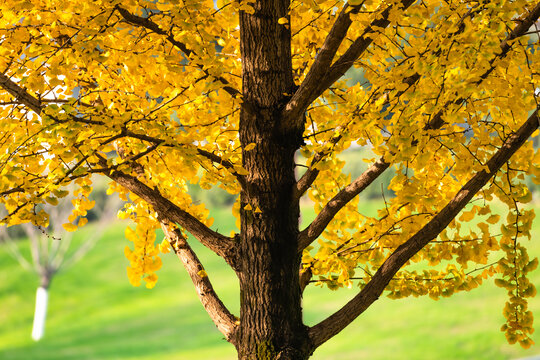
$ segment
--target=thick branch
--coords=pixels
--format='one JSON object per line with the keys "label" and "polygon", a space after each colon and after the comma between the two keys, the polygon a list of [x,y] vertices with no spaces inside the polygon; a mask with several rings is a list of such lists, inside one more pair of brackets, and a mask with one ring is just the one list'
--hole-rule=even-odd
{"label": "thick branch", "polygon": [[[284,112],[284,117],[289,119],[294,122],[300,121],[301,115],[312,102],[317,98],[346,72],[368,47],[373,41],[372,37],[367,37],[374,32],[374,28],[386,28],[390,23],[388,18],[393,7],[391,6],[384,10],[378,18],[372,22],[339,59],[331,66],[330,65],[351,24],[350,13],[358,11],[357,7],[349,8],[346,4],[336,20],[305,79],[286,106]],[[403,0],[400,4],[404,10],[414,3],[414,0]]]}
{"label": "thick branch", "polygon": [[300,291],[303,293],[305,289],[309,283],[313,275],[311,267],[304,269],[301,268],[299,274]]}
{"label": "thick branch", "polygon": [[234,243],[232,239],[212,230],[205,225],[189,213],[181,209],[162,195],[157,188],[151,188],[133,176],[115,170],[106,175],[113,180],[138,196],[152,206],[160,218],[167,219],[182,226],[204,245],[211,250],[223,258],[234,268],[236,268],[235,259]]}
{"label": "thick branch", "polygon": [[518,19],[518,25],[514,29],[508,36],[501,44],[501,48],[503,53],[507,53],[512,47],[511,41],[526,34],[527,34],[528,29],[532,27],[540,17],[540,2],[538,2],[532,10],[522,19]]}
{"label": "thick branch", "polygon": [[202,264],[177,227],[166,220],[160,220],[162,228],[171,246],[183,264],[191,279],[194,285],[200,300],[203,306],[221,333],[225,336],[226,340],[235,345],[235,338],[234,333],[237,327],[237,320],[226,307],[216,293],[206,273]]}
{"label": "thick branch", "polygon": [[30,94],[23,88],[21,87],[4,74],[0,72],[0,86],[12,95],[16,99],[38,114],[41,112],[42,105],[39,99],[36,98]]}
{"label": "thick branch", "polygon": [[318,52],[310,69],[295,95],[297,103],[296,106],[303,107],[307,106],[306,102],[312,97],[312,93],[317,87],[318,83],[325,75],[339,47],[343,41],[352,23],[350,16],[351,13],[357,13],[361,6],[351,6],[345,4],[333,25],[324,42]]}
{"label": "thick branch", "polygon": [[342,190],[328,202],[312,223],[307,228],[300,232],[299,237],[299,251],[301,251],[305,248],[322,233],[328,224],[336,214],[342,208],[352,199],[367,187],[383,172],[391,165],[381,158],[372,165],[360,176]]}
{"label": "thick branch", "polygon": [[472,198],[482,188],[525,142],[539,126],[540,120],[537,109],[520,128],[517,132],[508,137],[502,146],[487,163],[488,171],[484,170],[475,174],[458,192],[450,202],[420,230],[394,251],[386,260],[363,289],[350,301],[338,311],[309,330],[310,337],[315,347],[317,347],[341,331],[357,317],[365,311],[373,302],[377,300],[390,281],[399,270],[405,264],[426,245],[438,236],[458,214]]}

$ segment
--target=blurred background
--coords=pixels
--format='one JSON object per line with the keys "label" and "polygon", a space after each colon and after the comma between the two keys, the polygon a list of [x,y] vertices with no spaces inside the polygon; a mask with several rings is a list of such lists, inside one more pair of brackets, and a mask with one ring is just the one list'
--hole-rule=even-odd
{"label": "blurred background", "polygon": [[[93,195],[97,208],[90,217],[93,221],[75,233],[66,250],[50,249],[46,256],[63,251],[63,262],[50,281],[48,309],[44,335],[38,342],[31,338],[36,290],[44,278],[37,275],[32,262],[31,248],[36,245],[22,229],[11,229],[0,241],[0,360],[125,359],[236,359],[235,349],[224,340],[200,304],[189,278],[173,253],[163,255],[163,268],[158,272],[159,280],[154,290],[131,286],[126,275],[127,261],[122,253],[128,243],[123,233],[129,222],[114,220],[106,206],[118,207],[118,203],[105,206],[105,183],[98,185]],[[461,293],[435,302],[427,297],[392,300],[383,297],[347,329],[317,350],[313,359],[395,359],[518,359],[540,354],[540,345],[524,350],[516,345],[508,345],[500,327],[504,322],[502,311],[506,298],[506,290],[495,286],[489,279],[483,286],[468,293]],[[308,324],[315,324],[336,310],[356,293],[356,288],[333,291],[310,286],[304,296],[305,319]],[[233,274],[223,262],[192,241],[218,293],[233,312],[239,313],[238,285]],[[194,186],[189,189],[194,198],[207,204],[215,221],[212,228],[227,234],[236,227],[230,209],[235,197],[219,189],[203,191]],[[393,176],[387,173],[361,195],[361,207],[364,212],[375,214],[382,201],[381,192]],[[370,158],[369,149],[356,147],[340,155],[347,163],[344,171],[355,178],[367,167],[362,158]],[[535,242],[540,234],[540,222],[535,220],[532,240],[529,245],[531,257],[540,255],[540,247]],[[540,188],[527,179],[533,194],[532,207],[540,208]],[[311,204],[307,200],[303,205],[303,221],[308,222],[314,215]],[[537,296],[529,304],[536,318],[540,320],[540,300]],[[540,286],[540,273],[532,272],[533,283]],[[50,235],[43,240],[49,244],[65,240],[55,240]],[[540,337],[535,334],[535,341],[540,344]],[[22,258],[29,263],[21,267]],[[392,196],[386,189],[385,196]]]}

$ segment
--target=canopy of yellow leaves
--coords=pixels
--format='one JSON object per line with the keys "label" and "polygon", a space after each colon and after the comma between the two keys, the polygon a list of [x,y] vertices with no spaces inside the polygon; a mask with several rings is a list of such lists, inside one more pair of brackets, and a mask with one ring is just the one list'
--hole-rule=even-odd
{"label": "canopy of yellow leaves", "polygon": [[[253,10],[249,1],[176,0],[166,1],[122,0],[75,1],[61,0],[10,0],[0,3],[0,70],[44,105],[40,116],[17,103],[9,92],[0,91],[0,198],[9,214],[3,221],[11,225],[28,221],[44,226],[49,218],[34,205],[67,196],[66,184],[76,183],[73,215],[65,228],[73,231],[93,205],[88,199],[92,186],[91,175],[115,169],[133,174],[206,225],[212,224],[204,204],[195,204],[187,193],[187,183],[197,183],[203,190],[216,185],[236,195],[241,189],[235,175],[244,175],[238,134],[241,80],[238,12]],[[340,153],[355,144],[372,146],[374,153],[393,165],[396,175],[388,186],[396,195],[388,198],[376,217],[365,215],[358,197],[339,212],[320,237],[316,246],[305,249],[302,261],[320,283],[332,288],[351,286],[354,279],[362,287],[392,251],[429,221],[477,171],[484,170],[486,161],[539,103],[535,93],[540,86],[538,37],[533,34],[512,40],[510,52],[501,57],[501,43],[522,15],[535,4],[531,1],[451,1],[427,0],[416,2],[404,12],[397,5],[390,13],[390,26],[366,33],[374,42],[354,66],[362,71],[366,82],[348,86],[345,79],[338,81],[308,108],[304,145],[298,155],[298,162],[310,165],[317,154],[328,154],[314,165],[321,173],[308,192],[317,212],[352,179],[341,171]],[[436,298],[476,287],[487,277],[500,273],[499,283],[512,294],[504,313],[510,320],[505,327],[509,341],[530,345],[531,315],[523,299],[536,292],[525,276],[538,263],[529,259],[520,240],[529,237],[534,212],[521,208],[531,197],[523,181],[525,172],[540,175],[540,155],[529,142],[517,153],[451,226],[420,252],[386,289],[391,298],[426,295]],[[291,29],[295,83],[300,84],[344,3],[338,0],[291,1],[289,17],[278,21]],[[169,251],[168,245],[155,245],[155,230],[160,226],[150,206],[133,195],[120,216],[132,218],[138,226],[125,232],[134,249],[126,248],[129,280],[136,286],[144,279],[148,288],[154,286],[161,263],[158,253]],[[353,22],[346,38],[355,40],[383,10],[399,1],[350,1],[350,5],[362,5],[362,11],[350,15]],[[426,131],[425,125],[441,110],[446,125]],[[494,202],[507,204],[507,215],[503,222],[490,210]],[[108,193],[118,192],[127,201],[127,190],[112,182]],[[201,150],[215,155],[232,165],[227,167],[202,155]],[[343,55],[351,41],[345,40],[336,56]],[[254,152],[257,144],[249,144],[245,150]]]}

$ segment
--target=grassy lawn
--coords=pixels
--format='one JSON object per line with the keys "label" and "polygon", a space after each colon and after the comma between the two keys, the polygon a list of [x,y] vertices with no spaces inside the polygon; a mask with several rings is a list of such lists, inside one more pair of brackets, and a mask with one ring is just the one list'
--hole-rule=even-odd
{"label": "grassy lawn", "polygon": [[[132,287],[127,280],[123,250],[127,242],[123,233],[125,224],[120,223],[111,227],[90,253],[78,263],[58,275],[52,283],[45,339],[35,344],[30,337],[37,277],[22,270],[0,244],[0,359],[8,360],[157,359],[235,359],[235,349],[225,341],[209,319],[199,302],[189,279],[174,255],[164,256],[164,265],[157,286],[152,290]],[[312,358],[321,360],[374,359],[515,359],[540,353],[540,337],[535,333],[537,345],[526,351],[517,346],[509,346],[499,328],[503,323],[502,310],[505,300],[505,291],[489,283],[469,293],[460,293],[451,298],[434,301],[427,298],[413,298],[402,300],[381,299],[347,329],[319,349]],[[334,291],[309,287],[304,296],[304,305],[307,324],[314,324],[337,309],[355,294],[355,289]],[[221,260],[196,246],[218,292],[233,312],[238,313],[238,286],[232,274]],[[228,234],[231,229],[231,217],[225,212],[215,211],[215,227]],[[538,297],[531,301],[531,307],[540,322],[540,301]],[[534,243],[529,252],[534,256],[540,255],[540,247]],[[540,287],[540,271],[533,272],[533,282]],[[536,220],[534,234],[540,235],[540,222]],[[26,252],[28,244],[22,243],[23,248]]]}

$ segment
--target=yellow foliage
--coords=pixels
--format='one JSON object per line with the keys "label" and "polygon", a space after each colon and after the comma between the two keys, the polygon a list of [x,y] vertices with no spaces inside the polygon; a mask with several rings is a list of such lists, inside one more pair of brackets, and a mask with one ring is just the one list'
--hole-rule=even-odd
{"label": "yellow foliage", "polygon": [[[218,186],[233,194],[251,194],[264,174],[250,172],[246,159],[268,148],[265,139],[240,140],[241,115],[252,111],[243,76],[239,14],[250,15],[258,10],[252,1],[168,1],[7,0],[0,3],[0,185],[0,201],[9,214],[1,222],[10,225],[22,223],[48,224],[48,215],[35,204],[58,205],[58,200],[73,192],[73,211],[63,228],[72,232],[87,222],[86,214],[93,208],[91,174],[111,177],[116,171],[146,186],[141,193],[162,195],[202,228],[213,225],[207,208],[188,195],[188,183],[205,190]],[[363,145],[367,167],[383,159],[395,176],[380,188],[385,200],[376,213],[367,212],[364,195],[354,197],[335,214],[310,249],[303,252],[303,267],[309,267],[320,284],[334,290],[356,283],[362,288],[397,248],[425,227],[476,174],[490,174],[489,161],[538,105],[540,51],[534,33],[504,41],[535,4],[531,0],[484,2],[427,0],[413,3],[405,10],[394,1],[316,1],[298,1],[273,19],[285,33],[291,35],[289,85],[272,96],[278,98],[279,108],[264,108],[265,115],[277,119],[304,80],[317,57],[329,50],[320,48],[345,5],[352,22],[327,67],[332,67],[353,43],[370,45],[357,59],[346,58],[359,82],[352,84],[342,76],[301,111],[298,136],[304,144],[294,153],[299,178],[306,167],[318,176],[305,192],[318,215],[334,205],[332,198],[357,185],[345,165],[344,152]],[[521,242],[529,237],[534,213],[521,207],[533,197],[525,185],[524,172],[540,181],[540,151],[527,142],[494,176],[471,201],[440,235],[411,258],[389,283],[385,292],[392,298],[427,295],[435,299],[475,288],[486,278],[496,276],[496,284],[507,289],[510,298],[504,313],[508,320],[504,330],[509,341],[531,346],[532,318],[524,300],[537,292],[526,276],[538,263],[529,259]],[[107,195],[117,194],[126,204],[117,217],[135,222],[124,233],[130,244],[125,250],[128,280],[135,286],[155,287],[162,254],[171,250],[167,240],[157,244],[155,231],[161,226],[152,205],[129,191],[121,183],[110,182]],[[232,208],[238,230],[242,221],[258,221],[273,213],[239,197]],[[295,118],[268,126],[268,136],[280,137],[281,128],[296,122]],[[255,70],[274,75],[270,62]],[[489,263],[497,253],[505,256],[496,264]],[[24,102],[35,98],[39,111]],[[381,18],[387,16],[388,26],[381,26]],[[257,184],[248,190],[242,183]],[[13,94],[16,87],[25,94]]]}
{"label": "yellow foliage", "polygon": [[66,223],[62,225],[65,230],[69,232],[73,232],[73,231],[77,230],[77,225],[75,225],[71,223]]}

